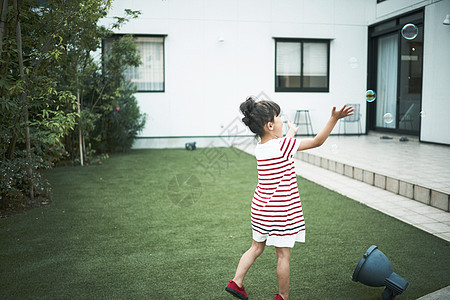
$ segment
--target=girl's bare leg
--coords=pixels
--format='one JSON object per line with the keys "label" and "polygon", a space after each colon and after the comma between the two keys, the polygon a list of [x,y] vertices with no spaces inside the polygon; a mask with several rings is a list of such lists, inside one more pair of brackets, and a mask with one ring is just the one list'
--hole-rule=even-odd
{"label": "girl's bare leg", "polygon": [[244,278],[251,266],[256,259],[264,251],[265,245],[266,242],[257,242],[253,240],[252,243],[251,247],[243,254],[240,260],[234,277],[233,280],[239,287],[242,287]]}
{"label": "girl's bare leg", "polygon": [[277,260],[277,274],[279,286],[279,293],[281,297],[285,300],[289,300],[289,292],[290,270],[290,248],[280,247],[276,247]]}

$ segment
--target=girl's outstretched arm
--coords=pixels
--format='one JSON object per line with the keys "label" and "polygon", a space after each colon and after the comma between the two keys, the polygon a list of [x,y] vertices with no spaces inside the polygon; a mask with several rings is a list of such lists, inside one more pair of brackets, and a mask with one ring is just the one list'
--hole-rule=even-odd
{"label": "girl's outstretched arm", "polygon": [[339,119],[344,118],[348,116],[353,115],[354,108],[351,106],[347,107],[345,104],[340,110],[336,110],[336,107],[333,107],[331,114],[331,116],[329,120],[325,126],[314,138],[308,139],[302,139],[301,143],[298,149],[298,151],[310,149],[318,147],[322,145],[329,136],[336,124]]}
{"label": "girl's outstretched arm", "polygon": [[298,129],[298,127],[293,123],[288,120],[287,119],[288,128],[289,128],[287,133],[286,133],[285,137],[290,138],[294,137]]}

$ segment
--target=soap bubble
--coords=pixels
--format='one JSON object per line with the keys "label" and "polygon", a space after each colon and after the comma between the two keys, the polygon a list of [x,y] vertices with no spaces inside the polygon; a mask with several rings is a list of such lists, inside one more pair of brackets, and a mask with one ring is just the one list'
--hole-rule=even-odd
{"label": "soap bubble", "polygon": [[375,101],[376,97],[376,93],[372,90],[368,90],[367,92],[366,90],[366,98],[367,102],[371,102]]}
{"label": "soap bubble", "polygon": [[349,63],[350,67],[354,69],[357,68],[358,68],[359,64],[358,63],[358,59],[356,57],[352,57],[350,58],[349,59]]}
{"label": "soap bubble", "polygon": [[393,122],[393,117],[391,113],[387,113],[384,115],[384,119],[385,123],[389,124]]}
{"label": "soap bubble", "polygon": [[418,28],[416,25],[409,23],[411,24],[407,24],[402,28],[401,33],[404,38],[408,40],[411,40],[417,37],[418,33]]}

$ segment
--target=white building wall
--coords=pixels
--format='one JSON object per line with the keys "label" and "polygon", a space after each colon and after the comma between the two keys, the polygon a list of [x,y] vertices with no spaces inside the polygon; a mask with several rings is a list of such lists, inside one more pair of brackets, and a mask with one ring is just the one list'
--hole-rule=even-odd
{"label": "white building wall", "polygon": [[[148,115],[145,127],[134,147],[180,147],[187,141],[196,140],[199,147],[212,142],[207,138],[188,138],[194,136],[217,136],[240,116],[239,105],[247,96],[263,94],[280,104],[283,110],[292,120],[296,109],[310,109],[315,134],[323,127],[328,119],[333,105],[340,106],[346,103],[360,103],[362,107],[362,124],[365,131],[365,98],[367,47],[367,21],[375,11],[376,1],[347,0],[344,6],[341,1],[331,0],[312,1],[246,0],[144,0],[126,1],[116,0],[108,18],[102,21],[106,24],[112,22],[111,16],[121,16],[125,7],[143,12],[139,18],[128,23],[121,29],[120,33],[140,34],[167,34],[165,45],[165,79],[166,85],[164,93],[136,93],[140,109]],[[332,39],[330,50],[330,93],[275,93],[274,79],[275,47],[274,37],[317,38]],[[347,132],[357,132],[356,124],[349,124]],[[187,138],[155,139],[155,137],[175,137]],[[240,131],[239,134],[251,134],[250,131]]]}
{"label": "white building wall", "polygon": [[421,120],[421,140],[424,141],[437,143],[450,144],[450,99],[449,95],[450,81],[450,25],[443,25],[443,21],[448,13],[450,15],[450,0],[445,0],[428,5],[425,10],[424,43],[423,89],[422,98],[422,108],[423,116]]}
{"label": "white building wall", "polygon": [[[181,147],[187,141],[197,140],[198,146],[204,146],[212,141],[207,138],[188,138],[192,136],[216,136],[224,134],[223,130],[240,116],[239,105],[247,96],[263,94],[280,104],[284,112],[292,119],[296,109],[307,109],[311,111],[312,125],[316,133],[325,125],[333,105],[340,106],[346,103],[360,103],[362,107],[362,124],[365,131],[365,110],[364,99],[367,67],[367,20],[375,11],[376,1],[347,0],[344,6],[341,1],[330,0],[312,1],[246,0],[146,0],[124,1],[116,0],[108,18],[102,21],[106,24],[112,22],[111,16],[121,16],[125,7],[143,12],[139,18],[128,23],[121,29],[120,33],[142,34],[167,34],[165,45],[165,77],[166,87],[164,93],[140,93],[136,94],[141,111],[148,115],[146,125],[134,147]],[[316,38],[332,39],[330,53],[330,93],[274,93],[275,37]],[[347,132],[357,132],[357,126],[347,126]],[[187,138],[155,139],[155,137],[171,137],[189,136]],[[252,134],[249,130],[238,134]]]}
{"label": "white building wall", "polygon": [[[238,106],[248,96],[264,93],[269,98],[279,103],[283,111],[292,119],[296,109],[309,109],[315,134],[322,128],[328,119],[333,105],[340,106],[346,103],[360,103],[362,110],[362,126],[365,131],[365,98],[367,67],[367,32],[368,24],[387,18],[397,11],[411,9],[410,1],[390,0],[377,5],[375,0],[322,0],[318,1],[300,0],[146,0],[136,0],[132,1],[116,0],[108,17],[102,21],[107,24],[112,22],[112,16],[121,16],[125,7],[143,12],[138,19],[130,21],[121,29],[120,33],[140,34],[166,34],[165,49],[165,93],[140,93],[136,94],[141,111],[147,114],[147,123],[134,147],[182,147],[186,141],[197,140],[191,136],[216,136],[224,134],[223,130],[240,115]],[[330,93],[275,93],[274,78],[274,37],[317,38],[332,39],[330,50]],[[198,146],[205,146],[215,138],[197,138]],[[356,123],[347,127],[347,132],[357,133]],[[427,59],[425,70],[429,70],[433,63]],[[422,5],[431,1],[414,1]],[[240,131],[239,134],[251,134],[250,131]],[[429,90],[424,100],[431,96]],[[332,132],[338,134],[338,127]],[[183,137],[177,139],[166,137]],[[423,129],[428,127],[424,122]]]}

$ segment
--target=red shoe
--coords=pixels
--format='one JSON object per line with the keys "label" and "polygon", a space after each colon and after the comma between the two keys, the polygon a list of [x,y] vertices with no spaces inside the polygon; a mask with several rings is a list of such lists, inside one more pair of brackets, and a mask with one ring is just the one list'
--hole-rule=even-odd
{"label": "red shoe", "polygon": [[274,300],[284,300],[279,294],[275,294],[276,296]]}
{"label": "red shoe", "polygon": [[238,286],[233,280],[230,280],[229,283],[225,289],[228,292],[234,296],[240,299],[244,300],[248,300],[248,296],[245,290],[243,285],[240,289]]}

